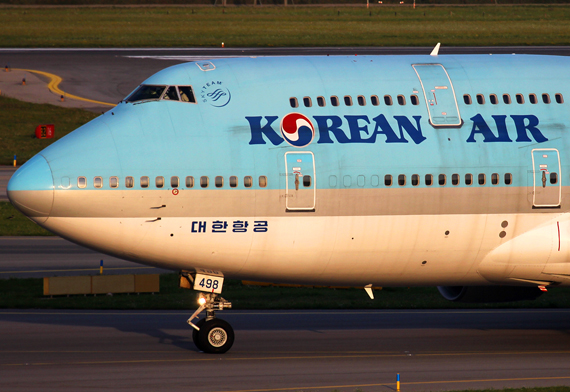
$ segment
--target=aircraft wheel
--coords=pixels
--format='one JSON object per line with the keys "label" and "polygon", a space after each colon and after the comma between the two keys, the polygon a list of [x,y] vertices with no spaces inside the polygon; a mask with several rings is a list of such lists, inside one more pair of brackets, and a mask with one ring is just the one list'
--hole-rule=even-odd
{"label": "aircraft wheel", "polygon": [[[193,341],[197,348],[201,351],[206,351],[200,346],[199,335],[201,331],[199,331],[194,328],[192,328],[193,333],[192,334]],[[205,318],[201,319],[196,323],[196,325],[197,327],[201,329],[204,324],[206,320]]]}
{"label": "aircraft wheel", "polygon": [[215,318],[205,322],[200,328],[198,332],[198,348],[207,353],[221,354],[227,352],[232,347],[234,340],[234,332],[230,324],[223,320]]}

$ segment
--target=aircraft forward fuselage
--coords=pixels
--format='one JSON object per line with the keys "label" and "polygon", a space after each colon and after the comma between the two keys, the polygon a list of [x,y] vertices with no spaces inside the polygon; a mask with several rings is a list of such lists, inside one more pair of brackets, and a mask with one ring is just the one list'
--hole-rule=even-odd
{"label": "aircraft forward fuselage", "polygon": [[65,238],[94,249],[137,262],[176,270],[213,269],[228,277],[278,282],[363,286],[416,285],[465,286],[500,285],[568,285],[570,281],[570,233],[568,182],[569,77],[570,59],[555,56],[459,55],[455,56],[352,56],[221,59],[176,65],[151,76],[126,101],[42,151],[19,170],[9,183],[8,194],[14,204],[39,224]]}

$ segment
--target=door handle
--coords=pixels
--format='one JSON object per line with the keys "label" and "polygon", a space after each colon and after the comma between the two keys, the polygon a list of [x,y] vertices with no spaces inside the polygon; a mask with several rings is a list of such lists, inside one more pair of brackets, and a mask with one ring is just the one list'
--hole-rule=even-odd
{"label": "door handle", "polygon": [[546,186],[547,179],[546,178],[546,172],[544,171],[542,171],[542,185],[544,189]]}

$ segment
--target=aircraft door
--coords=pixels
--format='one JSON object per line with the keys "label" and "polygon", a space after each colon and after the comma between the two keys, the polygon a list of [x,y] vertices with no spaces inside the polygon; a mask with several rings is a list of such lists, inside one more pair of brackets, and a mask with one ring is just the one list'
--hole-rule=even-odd
{"label": "aircraft door", "polygon": [[555,149],[532,149],[533,175],[533,207],[559,207],[561,203],[561,170],[559,152]]}
{"label": "aircraft door", "polygon": [[461,126],[462,123],[453,86],[448,74],[442,64],[414,64],[412,65],[418,77],[422,87],[429,115],[431,125],[435,127],[454,126]]}
{"label": "aircraft door", "polygon": [[288,211],[305,210],[314,210],[316,202],[316,184],[314,156],[312,152],[285,152],[286,178],[286,208]]}

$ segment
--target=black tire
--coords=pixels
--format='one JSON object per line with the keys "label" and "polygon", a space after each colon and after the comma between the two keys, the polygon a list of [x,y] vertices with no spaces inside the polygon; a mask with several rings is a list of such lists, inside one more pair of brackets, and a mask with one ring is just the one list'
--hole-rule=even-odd
{"label": "black tire", "polygon": [[[193,341],[196,346],[200,351],[204,351],[200,345],[199,338],[199,331],[192,327],[193,332],[192,335]],[[201,319],[196,323],[195,324],[197,327],[201,329],[206,320],[204,318],[202,319]]]}
{"label": "black tire", "polygon": [[223,320],[215,318],[206,322],[200,327],[200,331],[198,333],[198,342],[197,347],[206,353],[221,354],[227,352],[233,345],[235,336],[233,329],[230,324]]}

